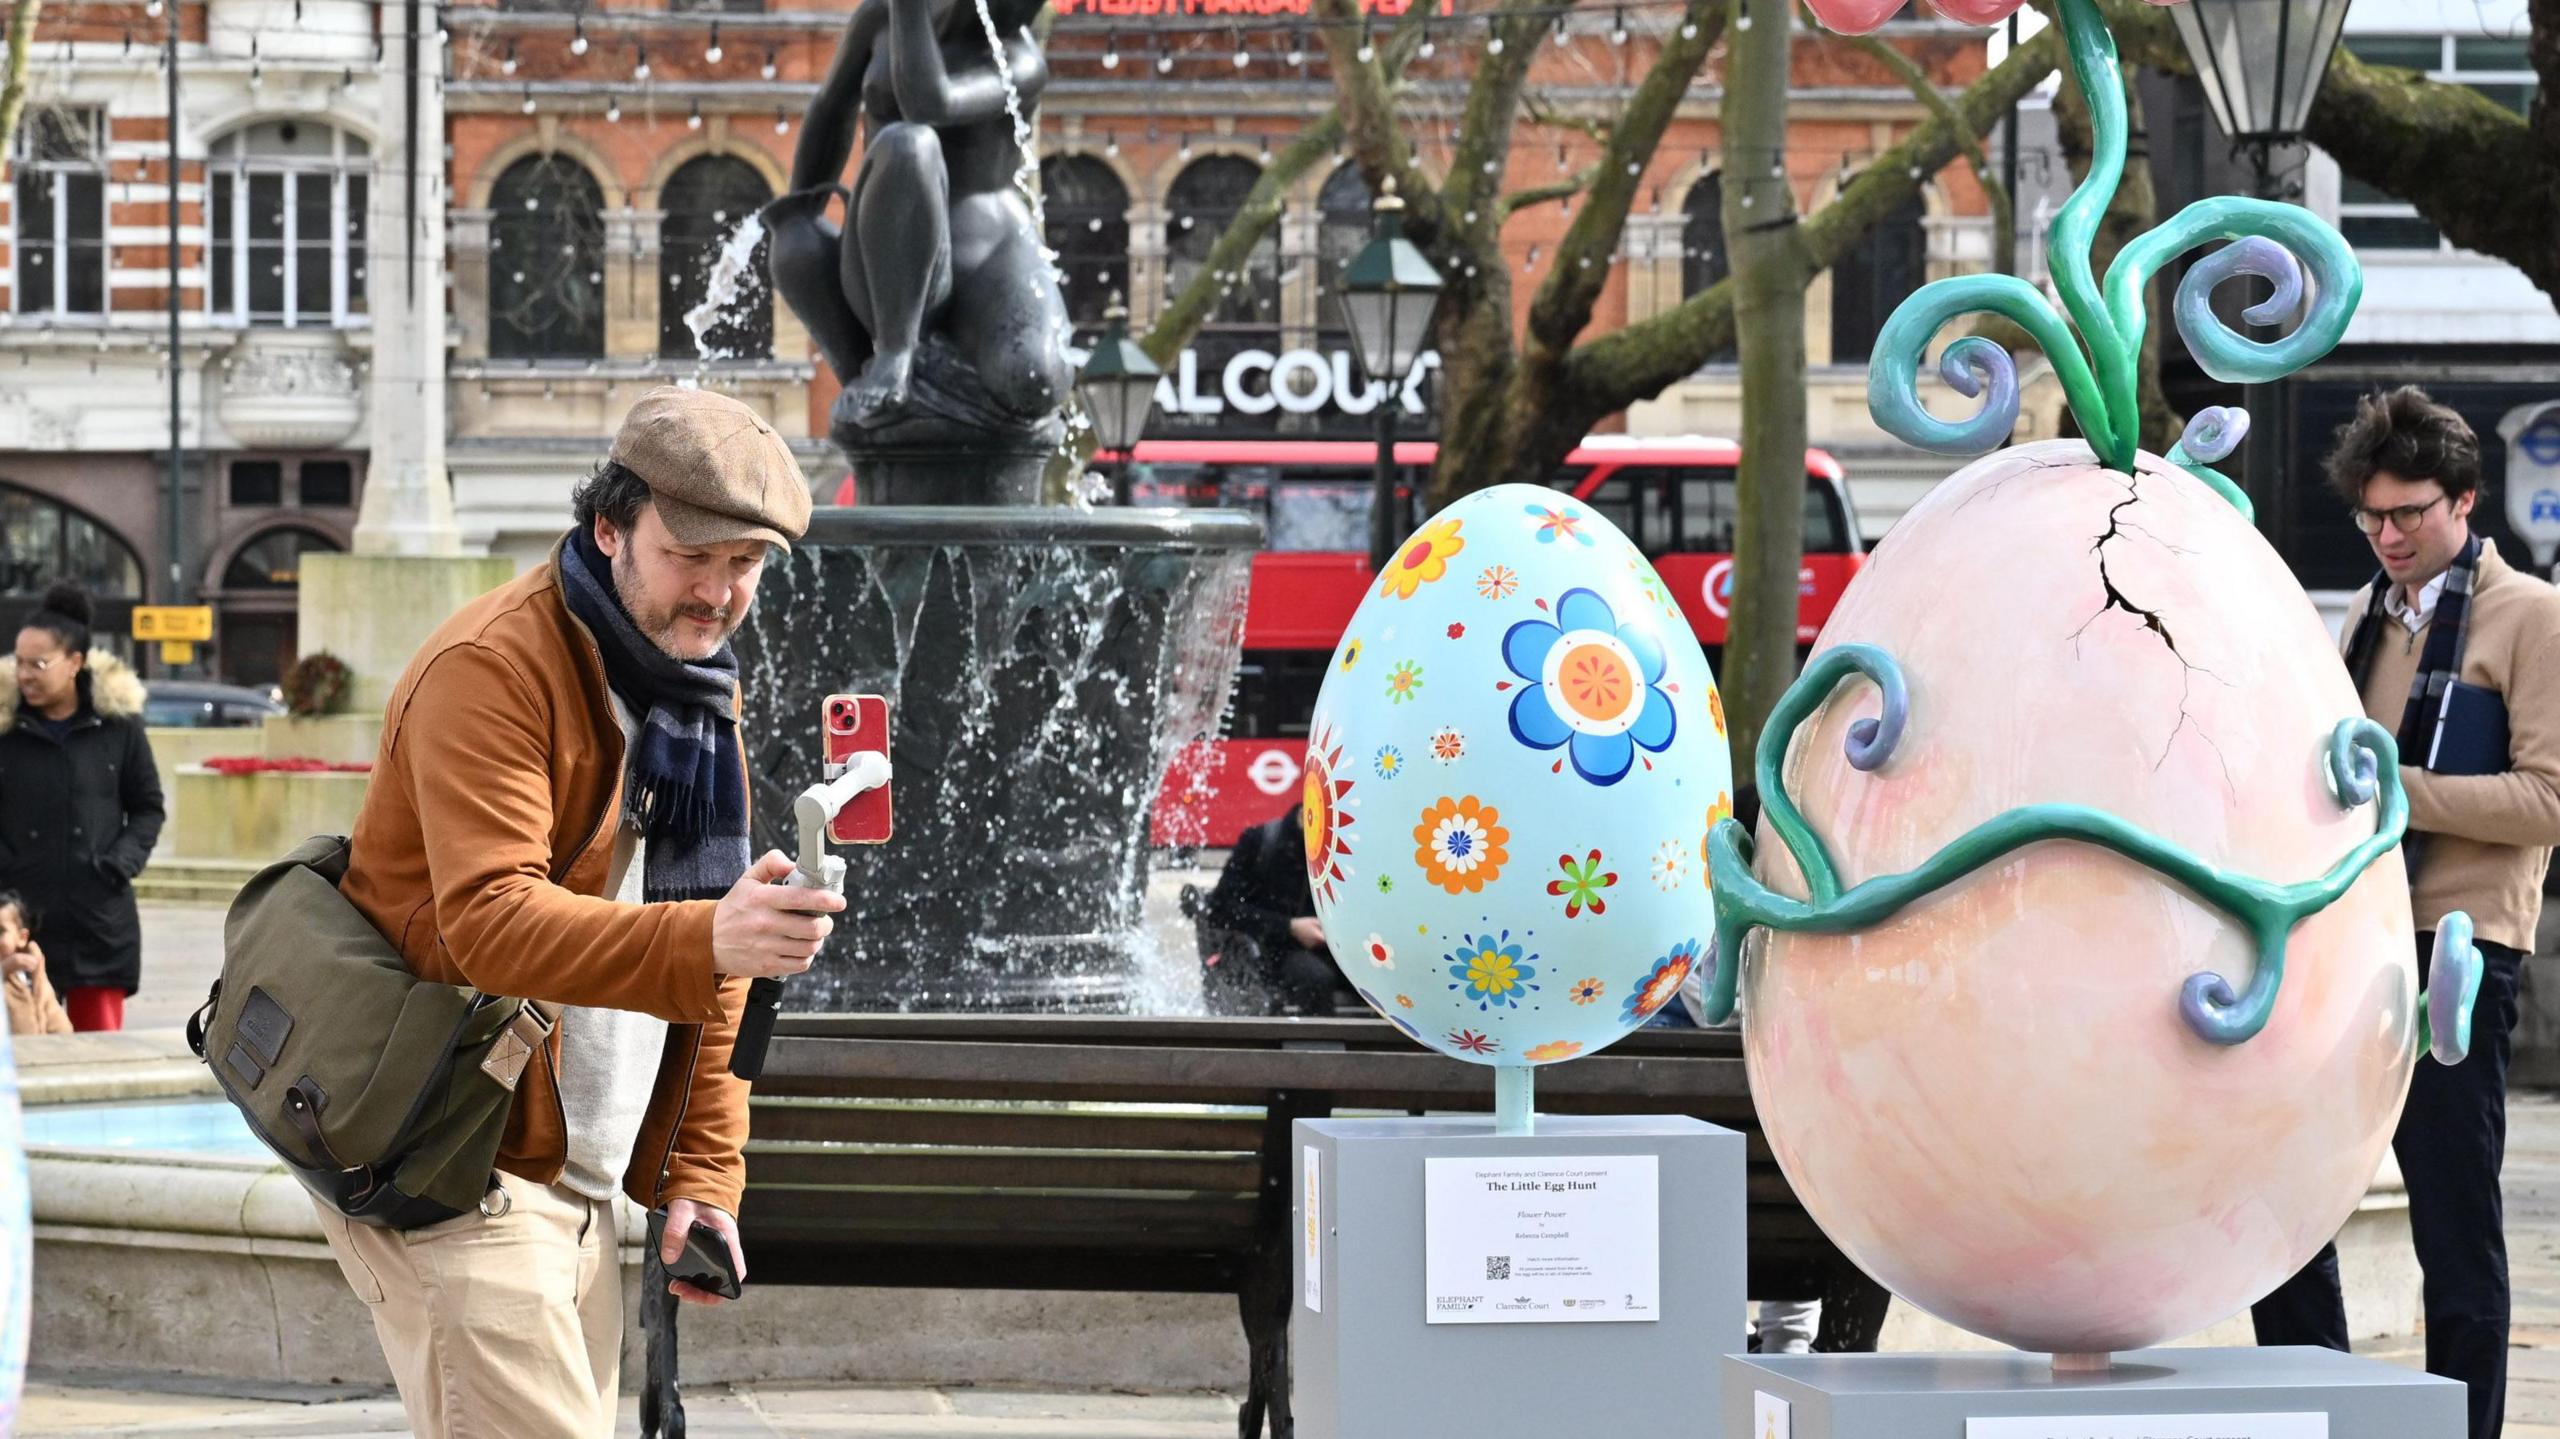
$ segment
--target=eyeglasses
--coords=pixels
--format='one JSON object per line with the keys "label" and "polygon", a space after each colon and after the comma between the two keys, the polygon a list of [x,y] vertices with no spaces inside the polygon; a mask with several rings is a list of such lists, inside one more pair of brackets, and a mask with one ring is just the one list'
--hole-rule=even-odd
{"label": "eyeglasses", "polygon": [[19,671],[44,674],[61,661],[62,657],[32,658],[17,655],[14,659],[15,666]]}
{"label": "eyeglasses", "polygon": [[2415,532],[2427,512],[2438,504],[2447,502],[2449,497],[2441,495],[2425,503],[2380,509],[2357,507],[2353,512],[2354,523],[2359,530],[2368,535],[2380,534],[2386,516],[2395,530],[2404,535]]}

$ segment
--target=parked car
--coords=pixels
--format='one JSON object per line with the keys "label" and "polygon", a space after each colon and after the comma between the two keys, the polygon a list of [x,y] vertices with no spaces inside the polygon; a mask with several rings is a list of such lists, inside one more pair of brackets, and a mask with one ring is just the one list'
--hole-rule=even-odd
{"label": "parked car", "polygon": [[286,714],[286,707],[272,690],[197,681],[152,681],[147,684],[145,723],[151,727],[199,728],[256,726],[267,717]]}

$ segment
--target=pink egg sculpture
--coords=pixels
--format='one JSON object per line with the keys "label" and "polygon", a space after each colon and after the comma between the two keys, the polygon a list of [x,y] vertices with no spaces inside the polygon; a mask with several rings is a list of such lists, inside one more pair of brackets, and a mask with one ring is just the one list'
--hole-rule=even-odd
{"label": "pink egg sculpture", "polygon": [[[1728,820],[1707,837],[1718,948],[1701,1000],[1710,1023],[1741,1007],[1753,1098],[1774,1155],[1805,1208],[1852,1260],[1903,1299],[1955,1324],[2076,1368],[2214,1325],[2276,1288],[2336,1233],[2369,1186],[2421,1054],[2461,1062],[2480,965],[2463,915],[2414,916],[2437,935],[2430,994],[2419,993],[2402,839],[2408,818],[2394,734],[2370,719],[2309,599],[2252,525],[2249,497],[2214,468],[2246,435],[2244,412],[2207,408],[2163,458],[2143,451],[2139,378],[2151,280],[2184,252],[2206,246],[2174,293],[2179,331],[2205,372],[2224,383],[2272,382],[2327,352],[2346,331],[2363,283],[2352,250],[2308,211],[2270,201],[2209,196],[2124,244],[2101,276],[2088,251],[2125,162],[2128,127],[2116,47],[2093,0],[2059,0],[2054,9],[2097,136],[2092,166],[2051,227],[2051,295],[2013,275],[1967,274],[1926,284],[1897,307],[1873,346],[1869,407],[1883,429],[1920,449],[1969,457],[2003,445],[2020,417],[2016,364],[1984,334],[1939,335],[1956,318],[1991,313],[2033,339],[2086,439],[2001,448],[1942,482],[1875,549],[1761,734],[1753,772],[1764,819],[1754,843]],[[2242,275],[2273,287],[2243,317],[2291,331],[2263,341],[2224,322],[2212,291]],[[1942,379],[1981,407],[1952,421],[1920,404],[1917,371],[1933,353]],[[1814,0],[1833,24],[1881,19],[1863,0]],[[1968,0],[1948,13],[1985,21],[2013,0]]]}
{"label": "pink egg sculpture", "polygon": [[[2276,1287],[2334,1235],[2365,1192],[2396,1120],[2417,1050],[2417,989],[2404,865],[2386,854],[2335,903],[2293,929],[2272,1017],[2243,1045],[2208,1042],[2181,1018],[2181,986],[2203,971],[2245,987],[2256,967],[2250,937],[2227,916],[2129,859],[2090,845],[2051,841],[2019,850],[1873,928],[1846,935],[1773,932],[1741,974],[1748,1074],[1773,1153],[1808,1210],[1849,1257],[1901,1298],[1971,1331],[2030,1350],[2100,1353],[2141,1347],[2213,1325]],[[1897,748],[1872,774],[1850,764],[1851,727],[1883,713],[1875,687],[1844,683],[1796,736],[1786,786],[1817,832],[1836,838],[1844,885],[1915,868],[1972,827],[2025,804],[2074,803],[2121,817],[2225,869],[2280,881],[2316,877],[2375,831],[2374,807],[2342,808],[2321,763],[2334,724],[2362,710],[2321,619],[2265,540],[2203,482],[2146,454],[2134,480],[2098,467],[2079,441],[2003,450],[1945,481],[1891,531],[1826,627],[1817,650],[1857,641],[1889,651],[1909,679],[1909,716]],[[1765,821],[1756,850],[1774,890],[1803,894],[1803,876]]]}

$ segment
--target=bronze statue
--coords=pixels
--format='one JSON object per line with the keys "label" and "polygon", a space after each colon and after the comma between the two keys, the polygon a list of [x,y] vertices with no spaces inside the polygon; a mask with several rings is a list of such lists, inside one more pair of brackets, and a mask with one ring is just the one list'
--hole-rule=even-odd
{"label": "bronze statue", "polygon": [[[1068,332],[1064,301],[1031,208],[1016,180],[1026,161],[1008,109],[1007,81],[1026,121],[1049,79],[1044,58],[1027,29],[1046,0],[986,0],[996,34],[1003,37],[1001,68],[976,0],[863,0],[850,19],[830,73],[807,112],[789,193],[768,208],[775,287],[806,324],[844,388],[833,408],[829,433],[862,472],[864,452],[983,443],[1022,453],[1027,442],[1053,444],[1073,372],[1063,348]],[[840,184],[858,123],[866,129],[861,164],[849,190]],[[845,195],[846,223],[840,227],[825,214],[834,194]]]}

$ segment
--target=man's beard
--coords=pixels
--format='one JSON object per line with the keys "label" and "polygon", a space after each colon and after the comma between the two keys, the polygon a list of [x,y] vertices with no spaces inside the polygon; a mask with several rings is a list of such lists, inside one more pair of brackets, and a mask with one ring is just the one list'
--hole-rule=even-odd
{"label": "man's beard", "polygon": [[[675,659],[688,662],[709,658],[733,633],[744,614],[733,617],[729,606],[713,607],[687,602],[671,609],[652,606],[645,592],[629,545],[611,560],[614,588],[628,617],[651,644]],[[688,654],[679,647],[677,626],[680,619],[719,625],[719,639],[701,654]]]}

